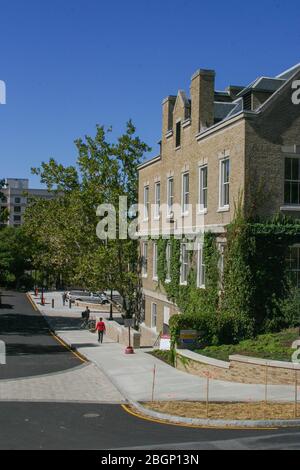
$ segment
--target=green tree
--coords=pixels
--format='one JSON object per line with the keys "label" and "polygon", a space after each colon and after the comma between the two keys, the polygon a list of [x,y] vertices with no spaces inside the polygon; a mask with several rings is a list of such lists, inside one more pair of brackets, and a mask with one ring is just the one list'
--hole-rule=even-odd
{"label": "green tree", "polygon": [[28,288],[32,286],[32,280],[30,274],[25,272],[31,270],[31,262],[32,242],[25,233],[22,228],[5,227],[0,232],[0,285],[7,287],[14,287],[18,288],[23,286]]}
{"label": "green tree", "polygon": [[97,238],[96,229],[99,219],[96,213],[98,205],[111,204],[116,208],[116,231],[118,236],[120,224],[119,198],[123,196],[127,197],[127,210],[125,215],[127,222],[131,222],[130,206],[137,202],[138,178],[138,165],[142,160],[144,153],[151,149],[137,136],[135,126],[129,120],[125,133],[114,142],[110,141],[111,129],[106,130],[103,126],[97,126],[95,138],[88,136],[75,142],[78,152],[77,162],[74,166],[65,167],[52,159],[47,163],[42,163],[40,168],[33,168],[33,173],[40,176],[42,182],[55,194],[55,199],[48,201],[34,201],[31,207],[25,212],[25,231],[34,239],[37,248],[34,257],[35,266],[57,277],[63,276],[71,284],[80,285],[91,290],[110,289],[117,289],[126,301],[125,308],[127,316],[137,312],[137,290],[139,286],[138,272],[138,241],[129,239],[122,240],[118,237],[114,240],[101,240]]}

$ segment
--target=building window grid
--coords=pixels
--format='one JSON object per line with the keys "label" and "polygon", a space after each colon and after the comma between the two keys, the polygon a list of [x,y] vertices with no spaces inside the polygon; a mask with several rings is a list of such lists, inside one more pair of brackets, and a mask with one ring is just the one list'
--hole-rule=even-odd
{"label": "building window grid", "polygon": [[158,276],[158,247],[157,242],[154,242],[153,245],[153,279],[156,280],[157,280]]}
{"label": "building window grid", "polygon": [[181,284],[186,284],[188,280],[189,268],[189,254],[186,243],[183,243],[181,246]]}
{"label": "building window grid", "polygon": [[156,303],[152,303],[151,306],[151,324],[152,328],[156,328],[157,324],[157,305]]}
{"label": "building window grid", "polygon": [[285,158],[285,171],[284,192],[284,203],[292,205],[300,205],[300,158]]}
{"label": "building window grid", "polygon": [[227,159],[223,159],[220,163],[221,167],[220,174],[220,206],[221,208],[225,207],[229,207],[229,189],[230,185],[229,181],[230,173],[230,162],[229,158],[225,158]]}
{"label": "building window grid", "polygon": [[171,244],[172,243],[168,242],[166,248],[166,281],[169,282],[171,281]]}
{"label": "building window grid", "polygon": [[148,243],[146,242],[145,241],[142,245],[142,276],[145,277],[147,276],[148,270]]}
{"label": "building window grid", "polygon": [[148,220],[149,216],[149,186],[145,186],[144,189],[144,220]]}
{"label": "building window grid", "polygon": [[173,213],[174,195],[174,181],[173,176],[172,178],[168,178],[167,185],[167,200],[168,212],[168,216],[169,216]]}
{"label": "building window grid", "polygon": [[199,168],[199,198],[200,210],[204,210],[207,209],[207,193],[208,189],[207,184],[208,169],[207,165],[206,165]]}
{"label": "building window grid", "polygon": [[205,287],[205,266],[204,261],[203,246],[201,245],[199,245],[198,250],[198,254],[197,279],[197,283],[198,287],[203,288]]}
{"label": "building window grid", "polygon": [[187,214],[188,213],[189,205],[189,173],[187,172],[182,175],[182,212],[183,214]]}
{"label": "building window grid", "polygon": [[295,287],[300,287],[300,246],[291,246],[289,250],[289,252],[287,260],[287,267],[289,274],[290,279],[292,283]]}
{"label": "building window grid", "polygon": [[154,217],[157,219],[159,219],[160,215],[161,195],[161,187],[160,182],[156,183],[155,184],[155,208]]}

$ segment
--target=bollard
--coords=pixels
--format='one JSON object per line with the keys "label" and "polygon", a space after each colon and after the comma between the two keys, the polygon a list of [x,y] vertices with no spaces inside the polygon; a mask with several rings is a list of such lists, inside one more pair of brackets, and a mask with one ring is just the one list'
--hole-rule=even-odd
{"label": "bollard", "polygon": [[54,309],[55,303],[54,299],[52,299],[52,309]]}

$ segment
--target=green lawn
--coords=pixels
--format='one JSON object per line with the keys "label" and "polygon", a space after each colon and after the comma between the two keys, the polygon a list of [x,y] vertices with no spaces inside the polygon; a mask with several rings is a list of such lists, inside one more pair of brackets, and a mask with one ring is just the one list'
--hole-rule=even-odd
{"label": "green lawn", "polygon": [[294,351],[291,348],[292,342],[299,338],[299,330],[298,329],[293,329],[285,330],[275,334],[269,334],[261,335],[254,339],[242,341],[238,344],[234,345],[210,346],[203,349],[194,351],[200,354],[217,359],[228,361],[229,356],[233,354],[283,361],[291,361],[291,357]]}

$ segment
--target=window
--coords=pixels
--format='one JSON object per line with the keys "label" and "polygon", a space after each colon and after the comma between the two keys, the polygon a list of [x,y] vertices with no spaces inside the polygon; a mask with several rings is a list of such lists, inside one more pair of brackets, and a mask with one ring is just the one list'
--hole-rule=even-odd
{"label": "window", "polygon": [[168,214],[166,215],[171,216],[173,212],[174,196],[174,179],[172,178],[168,178],[167,185],[167,196]]}
{"label": "window", "polygon": [[148,220],[149,216],[149,186],[145,186],[144,189],[144,220]]}
{"label": "window", "polygon": [[180,121],[176,123],[176,148],[180,147],[181,145],[181,123]]}
{"label": "window", "polygon": [[199,199],[200,209],[201,211],[207,209],[207,177],[208,171],[207,166],[203,166],[199,168]]}
{"label": "window", "polygon": [[14,215],[14,221],[16,222],[20,222],[21,220],[21,216],[17,215]]}
{"label": "window", "polygon": [[20,204],[21,202],[21,198],[19,197],[15,197],[15,202],[16,204]]}
{"label": "window", "polygon": [[155,279],[156,281],[158,274],[157,270],[158,258],[158,246],[156,242],[154,242],[153,245],[153,279]]}
{"label": "window", "polygon": [[188,279],[189,269],[189,255],[186,242],[181,245],[181,284],[186,284]]}
{"label": "window", "polygon": [[184,173],[182,176],[182,212],[183,214],[187,214],[188,213],[189,205],[189,173]]}
{"label": "window", "polygon": [[166,248],[166,281],[170,281],[171,279],[171,244],[172,243],[168,242]]}
{"label": "window", "polygon": [[155,208],[154,217],[157,219],[159,219],[160,215],[160,211],[161,195],[161,188],[160,183],[156,183],[155,186]]}
{"label": "window", "polygon": [[21,206],[14,206],[14,212],[16,213],[20,213],[21,211]]}
{"label": "window", "polygon": [[204,261],[203,246],[201,245],[199,245],[198,251],[197,270],[197,283],[198,287],[203,288],[205,287],[205,266]]}
{"label": "window", "polygon": [[157,324],[157,305],[156,303],[152,303],[151,306],[151,326],[152,328],[156,328]]}
{"label": "window", "polygon": [[220,208],[228,208],[229,206],[229,188],[230,166],[230,162],[228,158],[223,160],[220,163]]}
{"label": "window", "polygon": [[300,246],[293,246],[291,247],[290,247],[288,256],[287,261],[287,268],[291,282],[296,287],[300,287]]}
{"label": "window", "polygon": [[148,243],[146,242],[145,241],[142,245],[142,276],[145,277],[147,276],[148,270]]}
{"label": "window", "polygon": [[292,205],[299,205],[300,203],[300,158],[285,158],[285,176],[284,199],[284,203]]}

